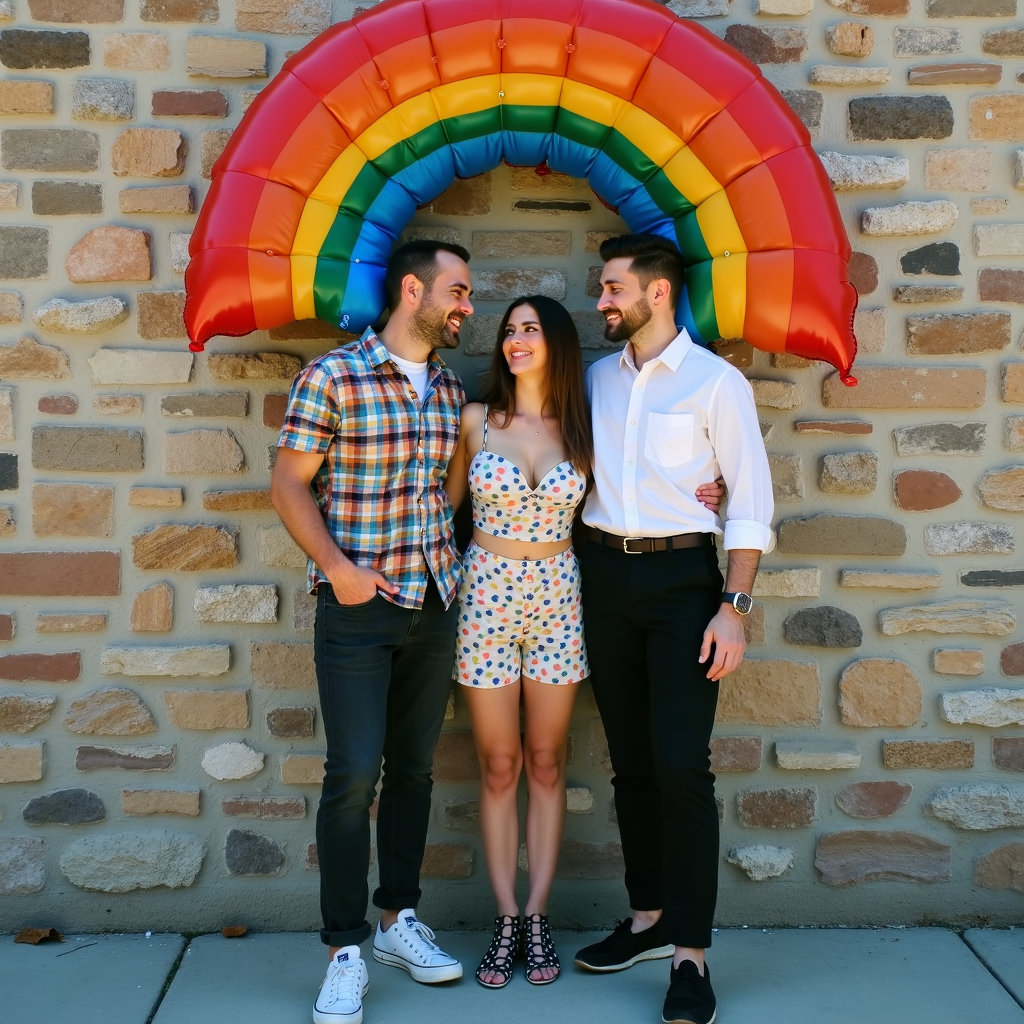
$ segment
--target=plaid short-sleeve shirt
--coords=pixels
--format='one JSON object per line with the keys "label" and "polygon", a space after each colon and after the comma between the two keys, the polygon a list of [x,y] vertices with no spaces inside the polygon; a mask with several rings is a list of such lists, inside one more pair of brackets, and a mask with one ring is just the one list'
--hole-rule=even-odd
{"label": "plaid short-sleeve shirt", "polygon": [[[431,574],[447,607],[455,598],[460,580],[460,561],[454,544],[452,507],[443,488],[449,461],[457,445],[460,410],[465,398],[461,379],[433,352],[430,357],[427,395],[419,397],[371,328],[358,340],[333,350],[310,363],[295,380],[278,446],[324,455],[324,461],[310,487],[336,544],[354,563],[374,569],[401,588],[398,594],[386,598],[401,607],[421,608]],[[327,577],[311,559],[308,564],[308,585],[311,592]]]}

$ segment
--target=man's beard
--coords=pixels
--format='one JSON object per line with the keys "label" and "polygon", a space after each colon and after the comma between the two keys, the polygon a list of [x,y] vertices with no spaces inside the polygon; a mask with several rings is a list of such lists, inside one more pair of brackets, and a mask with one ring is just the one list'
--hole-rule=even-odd
{"label": "man's beard", "polygon": [[651,320],[653,312],[645,294],[629,307],[624,309],[615,307],[620,316],[619,324],[612,326],[606,322],[605,333],[606,340],[614,342],[627,341]]}
{"label": "man's beard", "polygon": [[458,347],[460,339],[458,333],[452,333],[448,326],[448,319],[454,311],[448,311],[428,297],[426,295],[418,310],[409,318],[409,332],[432,350],[441,349],[454,349]]}

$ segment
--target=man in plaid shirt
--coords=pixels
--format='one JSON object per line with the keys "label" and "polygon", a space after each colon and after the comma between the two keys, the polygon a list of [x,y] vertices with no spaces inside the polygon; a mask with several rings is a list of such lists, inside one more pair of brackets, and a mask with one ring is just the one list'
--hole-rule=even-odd
{"label": "man in plaid shirt", "polygon": [[442,485],[457,442],[464,394],[461,380],[439,357],[436,350],[458,346],[461,322],[472,312],[469,255],[461,246],[418,240],[394,251],[386,277],[390,317],[380,334],[369,328],[362,337],[311,362],[294,381],[271,482],[271,498],[286,527],[308,556],[308,586],[317,596],[315,660],[327,746],[326,770],[315,829],[321,878],[322,940],[331,949],[328,973],[314,1007],[314,1024],[360,1024],[367,976],[358,945],[371,934],[366,918],[370,843],[369,816],[383,757],[384,769],[377,816],[377,852],[381,882],[372,899],[382,914],[374,939],[374,959],[406,970],[418,981],[432,983],[461,977],[462,965],[434,944],[432,931],[415,918],[430,806],[432,761],[451,685],[460,565],[453,538],[453,512]]}

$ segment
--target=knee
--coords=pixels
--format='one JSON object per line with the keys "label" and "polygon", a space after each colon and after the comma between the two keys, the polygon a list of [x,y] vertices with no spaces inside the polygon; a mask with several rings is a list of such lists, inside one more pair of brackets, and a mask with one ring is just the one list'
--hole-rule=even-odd
{"label": "knee", "polygon": [[520,754],[502,751],[496,751],[483,754],[481,758],[481,768],[483,784],[490,791],[496,793],[502,793],[517,786],[522,766],[522,758]]}
{"label": "knee", "polygon": [[528,777],[532,783],[543,788],[553,788],[562,782],[564,771],[564,756],[562,751],[556,748],[541,748],[528,750],[526,763]]}
{"label": "knee", "polygon": [[322,790],[323,800],[336,806],[356,810],[368,810],[376,797],[376,788],[380,770],[354,771],[350,768],[334,768],[329,761],[326,766]]}
{"label": "knee", "polygon": [[657,758],[655,770],[656,777],[666,793],[678,795],[690,794],[700,795],[707,791],[713,791],[713,779],[708,758],[688,758],[678,754]]}

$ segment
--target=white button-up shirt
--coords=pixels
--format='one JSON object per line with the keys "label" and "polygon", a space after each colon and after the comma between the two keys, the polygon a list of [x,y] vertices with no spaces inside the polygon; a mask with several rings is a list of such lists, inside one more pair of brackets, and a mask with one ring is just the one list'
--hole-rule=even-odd
{"label": "white button-up shirt", "polygon": [[[724,547],[770,551],[776,542],[771,526],[774,505],[770,473],[751,387],[741,373],[723,359],[693,344],[685,328],[657,358],[647,360],[639,371],[634,364],[632,345],[593,364],[586,375],[593,422],[595,485],[584,507],[583,522],[608,533],[631,537],[661,537],[692,532],[708,532],[724,536]],[[695,488],[723,476],[728,490],[725,522],[695,498]]]}

